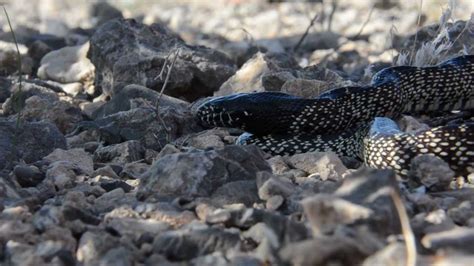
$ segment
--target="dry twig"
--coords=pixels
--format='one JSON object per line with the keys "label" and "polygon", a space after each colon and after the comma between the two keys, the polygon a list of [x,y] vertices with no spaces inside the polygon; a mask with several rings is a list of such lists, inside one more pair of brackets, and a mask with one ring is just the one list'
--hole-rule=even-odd
{"label": "dry twig", "polygon": [[415,239],[413,232],[411,228],[408,216],[404,205],[398,193],[392,188],[390,190],[390,196],[393,202],[397,212],[400,221],[402,233],[403,235],[406,248],[407,259],[405,265],[410,266],[415,266],[417,259],[417,255]]}
{"label": "dry twig", "polygon": [[319,15],[320,14],[315,14],[310,22],[310,23],[306,29],[304,33],[301,37],[297,44],[293,47],[293,51],[296,51],[301,45],[307,36],[309,32],[309,31],[312,27],[317,19],[318,19]]}

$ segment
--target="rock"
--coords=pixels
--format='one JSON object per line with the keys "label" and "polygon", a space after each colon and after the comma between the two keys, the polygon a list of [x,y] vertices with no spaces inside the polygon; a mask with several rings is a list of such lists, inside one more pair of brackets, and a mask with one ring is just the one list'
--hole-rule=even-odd
{"label": "rock", "polygon": [[130,163],[126,163],[123,168],[123,169],[120,174],[120,177],[124,179],[139,179],[143,173],[145,173],[150,167],[150,165],[145,163],[137,162],[134,162]]}
{"label": "rock", "polygon": [[425,235],[421,240],[421,244],[426,248],[430,250],[439,251],[437,250],[452,249],[461,250],[470,253],[474,252],[474,248],[470,245],[466,245],[466,243],[472,243],[474,236],[474,229],[472,228],[458,227],[451,230],[433,233]]}
{"label": "rock", "polygon": [[100,178],[99,183],[100,187],[104,189],[105,191],[109,192],[116,189],[120,188],[121,189],[126,193],[130,192],[133,188],[133,187],[129,185],[125,182],[121,180],[116,180],[104,178]]}
{"label": "rock", "polygon": [[160,221],[165,222],[174,227],[180,227],[184,225],[188,224],[197,219],[193,212],[187,210],[183,210],[169,203],[160,203],[154,204],[149,203],[145,204],[140,204],[134,209],[143,216],[156,221]]}
{"label": "rock", "polygon": [[140,238],[147,234],[153,237],[157,235],[170,229],[170,225],[166,222],[140,218],[139,214],[126,212],[124,213],[119,213],[124,210],[116,209],[111,212],[107,214],[104,219],[104,225],[108,228],[112,228],[121,235],[129,238],[133,241],[137,241],[138,242]]}
{"label": "rock", "polygon": [[122,18],[122,12],[118,9],[106,2],[98,2],[91,5],[90,6],[89,13],[91,17],[94,21],[95,23],[95,27],[98,27],[110,20],[118,18]]}
{"label": "rock", "polygon": [[333,236],[322,236],[320,237],[316,237],[312,239],[299,242],[286,246],[282,249],[281,249],[279,253],[282,260],[293,265],[320,265],[339,264],[344,265],[357,264],[363,261],[363,259],[368,255],[358,246],[360,245],[355,239],[351,239],[347,237]]}
{"label": "rock", "polygon": [[470,220],[474,218],[474,212],[473,203],[470,202],[472,201],[464,201],[459,204],[459,205],[448,210],[448,214],[451,219],[458,225],[468,225],[470,221]]}
{"label": "rock", "polygon": [[[367,218],[365,223],[370,226],[370,229],[383,235],[388,235],[395,232],[400,232],[400,227],[398,215],[390,195],[390,193],[396,193],[400,198],[400,194],[395,174],[392,170],[379,170],[366,168],[364,167],[346,176],[342,185],[335,191],[334,196],[338,197],[353,204],[360,205],[355,208],[349,208],[356,211],[354,216],[356,219],[364,217],[369,213],[365,208],[369,208],[373,213]],[[349,206],[343,203],[343,206]]]}
{"label": "rock", "polygon": [[45,265],[45,262],[38,256],[34,255],[35,246],[11,240],[9,240],[5,246],[5,254],[8,259],[12,265]]}
{"label": "rock", "polygon": [[448,163],[444,161],[440,158],[436,156],[425,154],[415,157],[411,162],[411,166],[408,175],[411,180],[416,180],[426,187],[431,190],[447,190],[451,182],[455,176],[455,172],[450,168]]}
{"label": "rock", "polygon": [[60,161],[65,161],[73,164],[76,169],[80,170],[80,172],[84,174],[91,175],[93,171],[93,165],[92,156],[88,153],[82,149],[76,148],[74,149],[65,150],[63,149],[56,149],[51,153],[47,156],[43,158],[44,162],[51,164]]}
{"label": "rock", "polygon": [[134,84],[131,84],[126,86],[121,90],[115,94],[113,96],[109,101],[100,107],[93,113],[92,117],[95,119],[102,118],[115,113],[122,111],[127,111],[132,109],[132,101],[135,99],[141,99],[145,100],[149,102],[150,106],[157,106],[158,102],[160,107],[170,107],[185,111],[188,106],[190,104],[182,100],[165,95],[159,96],[159,92],[150,89],[146,87]]}
{"label": "rock", "polygon": [[0,121],[0,168],[8,167],[12,167],[14,162],[20,159],[24,160],[27,163],[35,162],[48,154],[57,148],[66,149],[66,142],[64,137],[54,124],[46,122],[24,122],[20,124],[17,131],[16,122]]}
{"label": "rock", "polygon": [[214,93],[214,96],[221,96],[228,95],[233,93],[265,91],[267,87],[278,87],[274,90],[279,90],[281,86],[286,80],[294,78],[294,76],[290,73],[286,73],[279,83],[280,87],[278,85],[270,86],[273,83],[267,79],[267,86],[263,86],[263,79],[264,75],[283,70],[286,67],[296,67],[297,65],[292,58],[281,56],[281,54],[271,55],[257,53],[248,61],[231,77],[220,87],[218,91]]}
{"label": "rock", "polygon": [[393,263],[393,265],[403,265],[407,262],[406,253],[406,248],[404,244],[395,242],[388,245],[374,254],[365,259],[362,265],[367,266],[372,266],[385,265]]}
{"label": "rock", "polygon": [[40,66],[37,73],[38,77],[45,80],[50,79],[62,83],[69,83],[80,82],[84,84],[90,84],[94,77],[94,73],[95,69],[94,66],[86,56],[89,49],[89,43],[85,43],[84,45],[74,46],[70,46],[62,48],[61,49],[52,51],[44,56],[41,60]]}
{"label": "rock", "polygon": [[255,179],[255,173],[259,171],[270,171],[270,168],[264,159],[262,154],[259,149],[254,146],[243,146],[231,145],[223,148],[209,151],[198,151],[191,153],[179,153],[167,155],[156,161],[146,173],[142,177],[138,193],[140,198],[145,198],[153,194],[183,195],[198,196],[208,196],[212,193],[219,187],[229,182],[243,180],[251,180]]}
{"label": "rock", "polygon": [[[10,42],[0,41],[0,74],[3,76],[7,76],[19,71],[18,70],[18,52],[16,46],[14,42]],[[19,52],[22,57],[22,61],[21,70],[23,74],[31,74],[32,69],[33,65],[32,59],[26,55],[27,49],[26,45],[18,44]]]}
{"label": "rock", "polygon": [[258,189],[258,194],[261,200],[267,200],[274,196],[278,195],[286,198],[298,190],[289,179],[274,176],[264,182]]}
{"label": "rock", "polygon": [[118,246],[120,247],[113,248],[107,251],[103,257],[99,259],[99,264],[102,265],[115,265],[126,266],[130,266],[134,265],[133,261],[134,261],[133,255],[131,251],[122,246]]}
{"label": "rock", "polygon": [[91,39],[91,46],[89,54],[91,61],[96,67],[96,76],[95,85],[101,88],[105,94],[110,95],[117,93],[127,84],[139,84],[158,91],[163,87],[164,79],[157,79],[167,56],[179,49],[179,54],[171,73],[165,93],[172,96],[183,98],[191,101],[203,96],[210,95],[229,77],[235,72],[235,66],[224,54],[201,46],[193,46],[187,45],[177,36],[164,26],[157,24],[147,26],[134,20],[119,19],[110,21],[99,27]]}
{"label": "rock", "polygon": [[115,238],[106,233],[88,231],[82,235],[79,241],[78,246],[76,253],[77,260],[85,265],[92,265],[97,264],[102,257],[110,250],[118,246],[118,239]]}
{"label": "rock", "polygon": [[[228,131],[224,129],[215,128],[215,129],[206,130],[195,134],[184,136],[180,139],[184,139],[182,145],[193,147],[198,149],[217,148],[223,148],[225,145],[225,138],[230,136]],[[177,140],[178,143],[181,143],[181,140]]]}
{"label": "rock", "polygon": [[64,133],[70,132],[74,128],[75,124],[83,120],[82,115],[80,109],[65,101],[61,101],[57,100],[52,102],[38,96],[32,96],[25,101],[25,105],[22,111],[22,118],[28,121],[37,121],[44,120],[49,121],[53,123]]}
{"label": "rock", "polygon": [[310,174],[317,174],[321,180],[331,180],[338,181],[342,180],[342,176],[347,170],[347,169],[339,158],[335,153],[331,152],[308,152],[310,153],[296,154],[287,158],[287,162],[291,167],[303,170]]}
{"label": "rock", "polygon": [[98,148],[94,153],[94,161],[97,162],[112,163],[116,163],[123,164],[137,161],[143,159],[144,155],[145,149],[139,141],[134,140],[130,140],[119,144],[116,144]]}
{"label": "rock", "polygon": [[336,196],[324,194],[318,194],[316,196],[305,198],[302,203],[306,216],[312,227],[315,235],[331,232],[340,225],[348,224],[352,224],[358,221],[361,221],[366,219],[373,215],[373,211],[366,207],[352,203],[343,199],[337,198]]}
{"label": "rock", "polygon": [[294,79],[286,81],[281,88],[281,92],[305,98],[314,98],[318,96],[322,93],[330,89],[334,88],[332,84],[324,81],[316,80],[301,79],[297,78],[299,79]]}
{"label": "rock", "polygon": [[238,248],[240,244],[240,238],[238,234],[229,232],[214,228],[193,230],[188,232],[184,231],[170,231],[162,233],[156,237],[153,243],[153,251],[159,254],[161,254],[172,260],[186,260],[217,251],[225,251]]}
{"label": "rock", "polygon": [[270,210],[276,210],[282,206],[285,200],[282,196],[278,195],[277,195],[270,197],[266,202],[266,208]]}
{"label": "rock", "polygon": [[45,176],[37,167],[30,165],[29,166],[25,165],[17,165],[13,170],[14,175],[15,173],[16,181],[23,187],[33,187],[40,183],[44,178]]}
{"label": "rock", "polygon": [[113,190],[105,193],[99,197],[94,201],[94,206],[97,211],[97,212],[102,213],[110,211],[119,206],[123,204],[132,204],[136,203],[136,200],[134,196],[129,194],[126,194],[122,188],[117,188]]}
{"label": "rock", "polygon": [[26,99],[27,99],[33,96],[38,96],[43,99],[45,99],[49,102],[54,102],[59,100],[59,98],[54,91],[49,88],[32,83],[28,82],[22,82],[22,85],[20,89],[19,83],[15,83],[12,88],[12,93],[11,97],[6,100],[2,105],[3,110],[5,115],[9,115],[14,114],[20,111],[24,107]]}
{"label": "rock", "polygon": [[9,79],[4,77],[0,77],[0,103],[2,103],[6,101],[10,96],[11,94],[12,84],[12,80]]}
{"label": "rock", "polygon": [[[125,111],[120,112],[92,121],[85,121],[78,124],[74,134],[85,130],[90,131],[95,131],[105,143],[113,144],[131,140],[138,140],[146,148],[158,151],[171,141],[175,140],[183,135],[188,134],[200,129],[195,119],[188,110],[169,107],[160,107],[157,111],[148,106],[144,106]],[[80,142],[80,138],[74,141]]]}
{"label": "rock", "polygon": [[214,206],[220,206],[234,204],[243,204],[248,207],[252,206],[254,203],[259,201],[257,191],[257,187],[254,180],[241,180],[227,183],[218,188],[212,193],[211,197],[211,201]]}

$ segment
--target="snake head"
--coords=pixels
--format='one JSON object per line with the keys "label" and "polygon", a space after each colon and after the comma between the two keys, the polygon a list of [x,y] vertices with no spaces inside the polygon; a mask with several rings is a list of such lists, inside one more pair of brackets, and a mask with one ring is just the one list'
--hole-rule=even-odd
{"label": "snake head", "polygon": [[206,126],[230,127],[241,128],[245,127],[245,120],[253,114],[248,110],[248,106],[242,98],[246,98],[244,93],[227,96],[213,98],[200,105],[197,109],[196,115],[202,124]]}

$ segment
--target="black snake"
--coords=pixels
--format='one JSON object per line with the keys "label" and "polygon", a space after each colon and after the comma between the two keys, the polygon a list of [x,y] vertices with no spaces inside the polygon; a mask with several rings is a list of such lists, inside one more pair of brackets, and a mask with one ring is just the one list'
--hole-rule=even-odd
{"label": "black snake", "polygon": [[467,55],[454,58],[432,67],[421,67],[401,66],[387,68],[375,74],[370,85],[363,87],[344,87],[331,90],[313,99],[306,99],[277,92],[243,93],[216,98],[206,101],[198,107],[196,114],[202,123],[209,126],[215,126],[239,128],[249,132],[239,137],[238,144],[255,144],[265,151],[275,155],[288,155],[313,151],[326,151],[331,150],[341,155],[364,159],[368,165],[377,168],[391,168],[403,175],[407,173],[411,159],[420,154],[433,154],[448,162],[453,170],[461,174],[474,170],[474,123],[469,122],[430,129],[413,135],[401,132],[392,120],[404,114],[414,114],[456,110],[474,110],[474,55]]}

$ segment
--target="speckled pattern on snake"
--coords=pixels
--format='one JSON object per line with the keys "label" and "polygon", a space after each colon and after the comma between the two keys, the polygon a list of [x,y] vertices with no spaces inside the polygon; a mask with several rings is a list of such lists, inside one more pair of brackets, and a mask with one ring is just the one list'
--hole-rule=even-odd
{"label": "speckled pattern on snake", "polygon": [[248,132],[239,137],[238,144],[255,144],[265,151],[275,155],[288,155],[313,151],[333,151],[340,155],[364,159],[367,165],[376,168],[392,168],[402,175],[407,173],[411,159],[420,154],[433,154],[448,162],[458,175],[474,171],[474,123],[469,121],[460,124],[439,127],[415,134],[402,133],[392,120],[404,114],[430,113],[435,111],[474,110],[474,55],[467,55],[454,58],[432,67],[420,67],[402,66],[386,68],[375,74],[370,85],[363,87],[344,87],[331,90],[313,99],[307,99],[276,92],[243,93],[215,98],[207,101],[198,107],[196,114],[203,125],[238,128]]}

